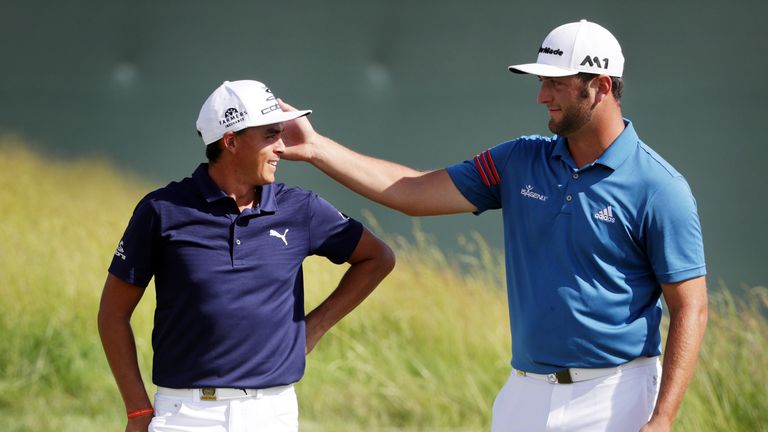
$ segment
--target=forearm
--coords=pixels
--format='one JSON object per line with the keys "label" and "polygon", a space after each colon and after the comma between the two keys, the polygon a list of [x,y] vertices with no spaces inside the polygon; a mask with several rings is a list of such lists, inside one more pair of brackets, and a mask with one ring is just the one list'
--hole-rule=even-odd
{"label": "forearm", "polygon": [[307,323],[322,333],[326,332],[362,302],[376,287],[390,271],[392,267],[379,265],[374,258],[353,265],[349,268],[342,278],[337,287],[323,302],[307,315]]}
{"label": "forearm", "polygon": [[103,347],[109,364],[125,405],[127,413],[152,406],[146,391],[141,375],[138,363],[136,346],[129,319],[121,319],[106,316],[100,312],[99,319],[99,331]]}
{"label": "forearm", "polygon": [[335,180],[359,194],[383,205],[405,213],[410,214],[418,209],[419,178],[427,173],[396,163],[374,158],[360,154],[340,145],[331,139],[317,134],[314,139],[313,154],[309,162]]}
{"label": "forearm", "polygon": [[694,371],[706,327],[707,315],[706,303],[703,307],[694,305],[677,311],[671,311],[670,325],[664,352],[660,389],[652,419],[671,425],[674,420],[683,397]]}

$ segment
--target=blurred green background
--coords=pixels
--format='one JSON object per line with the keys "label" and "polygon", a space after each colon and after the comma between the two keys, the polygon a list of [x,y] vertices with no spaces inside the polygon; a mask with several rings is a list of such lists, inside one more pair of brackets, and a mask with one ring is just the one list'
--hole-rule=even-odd
{"label": "blurred green background", "polygon": [[[293,105],[314,109],[311,119],[318,130],[357,150],[423,168],[437,168],[461,161],[495,144],[525,134],[546,133],[546,110],[536,104],[537,79],[509,74],[508,64],[534,60],[539,45],[549,30],[560,24],[585,18],[601,23],[621,40],[626,58],[624,112],[634,121],[641,137],[686,176],[698,200],[712,285],[722,282],[733,288],[767,283],[765,216],[768,179],[763,170],[768,152],[761,136],[768,86],[764,77],[767,3],[758,1],[651,1],[626,3],[588,0],[578,2],[454,1],[206,1],[5,1],[0,11],[0,133],[17,135],[52,158],[103,157],[149,180],[155,187],[189,174],[204,155],[193,125],[200,106],[212,89],[225,79],[260,79]],[[356,197],[305,164],[281,163],[279,181],[312,188],[355,217],[368,208],[389,232],[410,232],[413,220]],[[456,232],[479,231],[493,247],[502,248],[500,214],[428,218],[421,221],[423,231],[437,235],[442,246],[451,249],[457,245]]]}

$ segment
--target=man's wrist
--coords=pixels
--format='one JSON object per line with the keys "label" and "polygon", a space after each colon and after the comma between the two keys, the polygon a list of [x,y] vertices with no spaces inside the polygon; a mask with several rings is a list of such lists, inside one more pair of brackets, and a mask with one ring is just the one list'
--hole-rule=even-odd
{"label": "man's wrist", "polygon": [[154,415],[154,409],[152,408],[145,408],[133,411],[127,413],[127,417],[129,420],[132,419],[140,417]]}

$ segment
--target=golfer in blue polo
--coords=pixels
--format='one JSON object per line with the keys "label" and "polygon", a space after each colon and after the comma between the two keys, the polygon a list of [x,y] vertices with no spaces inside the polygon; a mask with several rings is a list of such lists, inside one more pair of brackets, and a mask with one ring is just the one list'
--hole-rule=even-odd
{"label": "golfer in blue polo", "polygon": [[[621,101],[624,58],[618,41],[605,27],[584,20],[555,27],[538,47],[537,62],[510,66],[513,72],[536,75],[541,83],[537,101],[547,109],[550,136],[524,136],[498,145],[448,169],[425,172],[358,154],[315,132],[305,117],[294,122],[286,129],[286,159],[308,161],[344,185],[376,202],[415,216],[503,210],[507,286],[512,347],[511,375],[497,396],[493,409],[492,431],[669,431],[696,364],[707,320],[706,272],[701,231],[695,200],[684,177],[641,140],[632,122],[622,116]],[[661,364],[661,294],[668,305],[670,320],[664,358]],[[393,140],[408,140],[402,136],[392,136]]]}

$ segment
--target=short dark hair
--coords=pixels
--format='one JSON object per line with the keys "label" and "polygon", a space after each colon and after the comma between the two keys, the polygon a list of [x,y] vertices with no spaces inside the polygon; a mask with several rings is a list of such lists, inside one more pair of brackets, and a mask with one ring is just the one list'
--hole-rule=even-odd
{"label": "short dark hair", "polygon": [[[206,149],[205,153],[208,160],[210,164],[217,162],[221,155],[223,151],[222,144],[223,146],[222,137],[220,139],[211,143],[206,145]],[[246,132],[248,128],[245,128],[234,132],[236,135],[240,135]],[[202,134],[200,131],[196,131],[201,138]]]}
{"label": "short dark hair", "polygon": [[[211,165],[218,160],[221,155],[222,151],[221,144],[221,139],[206,145],[205,152],[206,157]],[[197,133],[202,139],[202,134],[198,129]]]}
{"label": "short dark hair", "polygon": [[206,146],[205,154],[210,164],[215,163],[220,157],[222,153],[221,139],[218,140],[207,145]]}
{"label": "short dark hair", "polygon": [[[612,88],[612,94],[616,100],[620,100],[623,93],[624,84],[622,77],[615,77],[611,76]],[[584,84],[599,76],[598,74],[588,73],[580,72],[582,73],[578,73],[578,76]]]}

